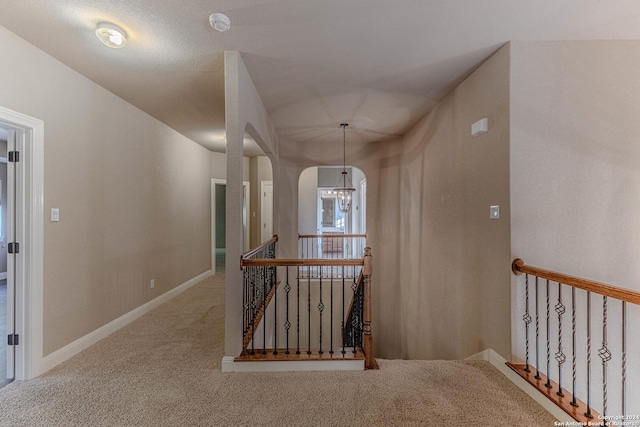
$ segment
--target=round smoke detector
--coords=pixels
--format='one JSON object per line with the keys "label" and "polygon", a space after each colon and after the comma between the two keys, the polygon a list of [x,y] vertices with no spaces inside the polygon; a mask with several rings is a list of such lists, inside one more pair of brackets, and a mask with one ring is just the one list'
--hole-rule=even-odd
{"label": "round smoke detector", "polygon": [[212,27],[217,31],[222,32],[229,31],[231,23],[229,18],[225,15],[221,13],[212,13],[209,17],[209,22]]}

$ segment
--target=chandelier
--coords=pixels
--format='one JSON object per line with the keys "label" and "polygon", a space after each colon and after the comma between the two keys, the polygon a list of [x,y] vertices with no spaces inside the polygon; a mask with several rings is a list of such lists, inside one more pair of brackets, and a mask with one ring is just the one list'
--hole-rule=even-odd
{"label": "chandelier", "polygon": [[344,123],[340,125],[343,129],[343,166],[342,177],[339,179],[338,186],[332,190],[337,194],[338,206],[341,212],[346,213],[350,212],[352,203],[352,196],[355,191],[355,188],[353,188],[346,169],[346,128],[348,124]]}

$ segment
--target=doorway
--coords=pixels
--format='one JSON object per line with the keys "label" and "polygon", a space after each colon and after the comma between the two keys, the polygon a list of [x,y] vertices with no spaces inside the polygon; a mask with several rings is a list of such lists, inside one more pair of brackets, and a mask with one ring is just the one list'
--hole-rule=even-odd
{"label": "doorway", "polygon": [[0,126],[7,135],[7,146],[6,215],[2,219],[5,226],[5,238],[6,248],[0,248],[1,251],[7,251],[7,336],[11,339],[2,339],[0,349],[4,350],[7,345],[7,377],[22,380],[30,379],[47,370],[49,361],[43,357],[43,263],[44,193],[44,125],[42,121],[0,106]]}
{"label": "doorway", "polygon": [[0,337],[2,345],[0,349],[0,387],[12,381],[15,376],[15,346],[9,346],[5,337],[15,333],[15,286],[14,281],[8,282],[8,275],[7,230],[7,220],[9,212],[14,207],[9,205],[7,195],[8,170],[7,155],[10,138],[11,146],[15,146],[15,130],[9,128],[0,124]]}
{"label": "doorway", "polygon": [[261,181],[261,188],[261,243],[270,240],[273,236],[273,181]]}
{"label": "doorway", "polygon": [[[212,179],[211,184],[211,211],[212,271],[215,275],[216,272],[223,272],[226,264],[226,180],[220,179]],[[243,184],[243,220],[243,252],[249,251],[249,244],[250,234],[248,226],[248,215],[250,203],[249,196],[250,183],[246,181]]]}

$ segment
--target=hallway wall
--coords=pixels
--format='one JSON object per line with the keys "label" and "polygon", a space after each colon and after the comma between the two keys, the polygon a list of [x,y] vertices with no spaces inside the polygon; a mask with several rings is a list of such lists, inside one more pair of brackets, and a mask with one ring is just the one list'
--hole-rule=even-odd
{"label": "hallway wall", "polygon": [[[60,223],[44,222],[44,357],[209,269],[211,265],[210,218],[210,161],[209,152],[6,30],[0,27],[0,56],[6,66],[0,67],[0,105],[44,121],[45,176],[44,211],[60,208]],[[150,279],[155,279],[155,289],[150,288]]]}
{"label": "hallway wall", "polygon": [[[640,132],[640,82],[637,71],[640,66],[640,41],[567,41],[563,42],[516,42],[512,43],[511,154],[512,257],[520,257],[528,264],[625,288],[640,291],[640,148],[638,141]],[[620,413],[620,371],[621,367],[620,302],[610,300],[609,311],[610,324],[608,342],[615,358],[609,363],[609,413]],[[523,278],[517,283],[513,277],[513,325],[513,354],[524,360],[524,328],[521,318],[524,312]],[[628,346],[629,359],[627,378],[637,378],[640,374],[640,340],[630,332]],[[628,384],[627,414],[640,413],[640,385],[633,381]],[[593,296],[594,341],[601,344],[601,297]],[[640,307],[630,305],[628,326],[640,323]],[[598,409],[601,401],[602,387],[593,387],[593,401]],[[578,316],[583,316],[586,296],[578,291]],[[602,384],[601,369],[595,369],[594,384]],[[579,366],[586,366],[585,350],[578,355]],[[564,384],[570,383],[570,369],[565,369]],[[578,386],[585,396],[584,379],[581,375]],[[585,334],[585,322],[579,321],[579,333]],[[566,334],[570,333],[570,322],[567,322]],[[554,283],[552,292],[558,290]]]}
{"label": "hallway wall", "polygon": [[[400,216],[396,294],[393,299],[385,300],[389,333],[385,335],[385,357],[417,359],[462,359],[491,347],[508,360],[510,354],[510,308],[509,129],[509,46],[498,51],[437,105],[435,109],[404,136],[402,160],[400,168]],[[476,137],[471,136],[471,124],[485,117],[489,120],[489,133]],[[490,205],[500,205],[501,219],[490,219]]]}

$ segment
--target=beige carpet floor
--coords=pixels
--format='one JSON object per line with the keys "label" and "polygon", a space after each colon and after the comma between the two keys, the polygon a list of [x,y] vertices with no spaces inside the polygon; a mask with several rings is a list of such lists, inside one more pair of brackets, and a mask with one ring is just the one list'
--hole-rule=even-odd
{"label": "beige carpet floor", "polygon": [[380,371],[350,372],[223,374],[220,370],[223,340],[224,300],[224,275],[220,274],[204,281],[51,371],[32,381],[12,383],[0,390],[0,426],[331,426],[553,426],[554,419],[487,362],[379,360]]}

